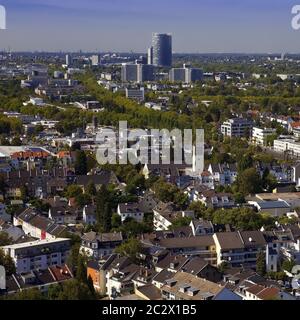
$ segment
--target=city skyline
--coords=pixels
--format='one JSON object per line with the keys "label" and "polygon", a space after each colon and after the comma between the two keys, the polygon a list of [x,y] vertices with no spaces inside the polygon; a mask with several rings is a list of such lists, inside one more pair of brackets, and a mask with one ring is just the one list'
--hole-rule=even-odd
{"label": "city skyline", "polygon": [[124,52],[141,52],[146,53],[150,43],[152,33],[171,33],[173,37],[173,52],[206,53],[276,53],[281,52],[300,53],[300,31],[293,30],[291,26],[292,15],[291,10],[296,3],[292,0],[287,0],[283,3],[279,0],[268,0],[264,1],[252,0],[246,0],[241,3],[235,0],[204,0],[200,2],[195,0],[188,0],[184,3],[178,0],[152,1],[150,5],[136,0],[121,1],[117,0],[86,1],[78,0],[60,2],[56,0],[2,0],[1,4],[5,6],[7,11],[7,30],[0,30],[1,44],[1,50],[10,48],[14,51],[74,51],[105,52],[109,51]]}

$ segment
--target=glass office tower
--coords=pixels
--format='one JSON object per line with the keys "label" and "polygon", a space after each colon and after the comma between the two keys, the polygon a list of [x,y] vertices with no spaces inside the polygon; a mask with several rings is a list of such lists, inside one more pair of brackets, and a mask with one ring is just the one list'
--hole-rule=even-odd
{"label": "glass office tower", "polygon": [[152,36],[153,59],[153,65],[163,67],[171,67],[172,65],[172,36],[169,34],[165,34],[153,33]]}

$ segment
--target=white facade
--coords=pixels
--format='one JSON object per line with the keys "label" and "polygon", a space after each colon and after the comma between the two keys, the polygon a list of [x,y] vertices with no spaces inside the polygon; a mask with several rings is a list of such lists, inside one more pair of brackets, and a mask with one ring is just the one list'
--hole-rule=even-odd
{"label": "white facade", "polygon": [[240,118],[234,118],[224,122],[221,127],[221,132],[224,136],[235,137],[244,137],[248,132],[251,133],[252,126],[252,122],[246,119]]}
{"label": "white facade", "polygon": [[17,273],[26,273],[35,270],[40,269],[44,270],[51,266],[56,265],[60,266],[65,264],[67,259],[68,254],[70,249],[70,239],[58,238],[60,239],[48,240],[39,240],[25,243],[10,245],[2,247],[3,251],[10,256],[13,260],[15,264]]}
{"label": "white facade", "polygon": [[267,143],[267,137],[272,135],[276,133],[276,129],[268,128],[262,128],[254,127],[252,131],[252,141],[254,144],[261,145],[265,146]]}
{"label": "white facade", "polygon": [[86,205],[83,209],[83,222],[86,224],[91,225],[95,225],[97,221],[96,217],[96,213],[92,214],[87,212],[88,210]]}
{"label": "white facade", "polygon": [[128,211],[130,210],[123,211],[120,209],[120,205],[119,204],[117,211],[118,215],[121,217],[121,221],[123,222],[128,218],[130,218],[136,220],[138,222],[142,222],[144,218],[144,213],[139,210],[132,210],[132,212]]}
{"label": "white facade", "polygon": [[282,153],[286,151],[289,151],[298,156],[299,154],[300,156],[300,142],[297,142],[293,139],[277,139],[279,140],[274,140],[274,151]]}

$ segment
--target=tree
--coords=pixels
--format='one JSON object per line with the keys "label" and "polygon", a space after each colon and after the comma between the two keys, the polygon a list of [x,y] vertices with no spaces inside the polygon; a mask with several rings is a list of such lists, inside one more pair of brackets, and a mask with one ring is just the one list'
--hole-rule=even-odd
{"label": "tree", "polygon": [[246,154],[242,157],[238,163],[238,168],[239,172],[240,172],[252,167],[253,165],[253,160],[250,154],[248,154],[250,153]]}
{"label": "tree", "polygon": [[139,240],[135,238],[130,238],[130,239],[123,243],[115,249],[115,252],[128,257],[132,260],[135,261],[138,253],[140,253],[142,249],[142,246]]}
{"label": "tree", "polygon": [[62,291],[62,286],[59,284],[53,284],[55,285],[50,285],[48,290],[47,295],[48,300],[57,300]]}
{"label": "tree", "polygon": [[98,193],[97,192],[96,203],[96,209],[97,221],[101,229],[106,232],[110,230],[111,226],[112,213],[111,196],[110,192],[105,185],[102,185]]}
{"label": "tree", "polygon": [[92,181],[90,181],[87,186],[86,189],[86,193],[92,197],[95,197],[97,193],[97,191],[95,185]]}
{"label": "tree", "polygon": [[241,193],[237,193],[234,195],[234,199],[237,204],[242,204],[246,202],[245,199],[244,195]]}
{"label": "tree", "polygon": [[79,194],[76,198],[76,203],[78,206],[83,207],[86,205],[88,205],[92,203],[92,200],[90,195],[88,194]]}
{"label": "tree", "polygon": [[22,185],[20,189],[21,195],[21,199],[25,202],[26,202],[28,197],[29,197],[28,187],[26,185]]}
{"label": "tree", "polygon": [[12,243],[12,240],[6,232],[0,232],[0,247],[3,246],[4,246],[8,245]]}
{"label": "tree", "polygon": [[9,300],[45,300],[46,298],[41,292],[40,290],[36,288],[31,288],[33,289],[28,289],[20,291],[13,295],[10,295],[6,298]]}
{"label": "tree", "polygon": [[153,188],[155,194],[160,201],[167,202],[172,202],[176,205],[181,209],[185,209],[187,207],[188,203],[188,196],[185,194],[178,188],[174,185],[170,183],[165,182],[163,179],[159,179],[158,181],[154,183]]}
{"label": "tree", "polygon": [[261,192],[262,188],[261,187],[262,184],[260,176],[256,170],[255,168],[249,168],[238,174],[237,181],[238,188],[239,192],[243,194],[243,195],[254,194],[260,192]]}
{"label": "tree", "polygon": [[77,261],[76,278],[79,282],[86,283],[87,283],[87,269],[85,263],[84,257],[83,256],[79,254]]}
{"label": "tree", "polygon": [[4,267],[6,271],[7,275],[11,275],[16,272],[16,268],[14,262],[10,256],[11,255],[5,255],[4,251],[1,248],[0,251],[0,265],[4,266]]}
{"label": "tree", "polygon": [[172,230],[174,228],[186,226],[188,226],[192,220],[192,218],[188,217],[180,217],[176,219],[175,219],[172,224],[172,225],[168,228]]}
{"label": "tree", "polygon": [[14,146],[21,146],[22,144],[22,142],[19,137],[14,137],[11,141],[11,145]]}
{"label": "tree", "polygon": [[223,273],[227,270],[229,266],[227,262],[225,261],[223,261],[218,267],[219,271],[222,273]]}
{"label": "tree", "polygon": [[76,198],[81,195],[82,195],[83,191],[82,191],[81,187],[80,187],[77,185],[71,185],[69,186],[68,186],[65,192],[65,196],[68,198]]}
{"label": "tree", "polygon": [[81,282],[76,279],[72,279],[72,280],[67,281],[62,284],[62,290],[58,296],[58,300],[92,300],[95,298],[91,292],[87,284]]}
{"label": "tree", "polygon": [[262,182],[263,188],[267,190],[268,192],[272,192],[274,188],[275,188],[277,184],[277,180],[275,176],[268,172],[270,171],[266,168],[267,172],[264,172],[262,179]]}
{"label": "tree", "polygon": [[7,186],[7,185],[3,176],[0,176],[0,191],[3,195],[4,197],[6,196]]}
{"label": "tree", "polygon": [[112,228],[117,228],[121,226],[121,218],[119,214],[115,213],[112,215],[112,219],[111,224]]}
{"label": "tree", "polygon": [[281,267],[282,269],[283,270],[287,270],[285,271],[291,272],[293,268],[296,264],[295,260],[284,260]]}
{"label": "tree", "polygon": [[127,218],[121,226],[115,230],[122,232],[122,233],[127,235],[127,237],[135,237],[144,233],[148,233],[152,231],[154,229],[144,222],[140,223],[135,220],[131,218]]}
{"label": "tree", "polygon": [[67,259],[67,265],[71,268],[73,272],[76,271],[77,265],[78,267],[78,258],[80,254],[79,253],[80,247],[80,243],[76,243],[71,247],[71,251]]}
{"label": "tree", "polygon": [[87,285],[92,295],[95,296],[96,294],[93,282],[92,277],[89,275],[87,279]]}
{"label": "tree", "polygon": [[79,151],[76,151],[76,156],[75,165],[75,173],[78,175],[86,175],[87,173],[87,158],[85,152],[81,150],[77,150]]}
{"label": "tree", "polygon": [[266,260],[265,253],[262,251],[258,253],[256,263],[256,270],[259,275],[264,276],[265,276],[266,272]]}
{"label": "tree", "polygon": [[145,181],[144,176],[140,175],[141,174],[136,174],[136,175],[130,178],[128,183],[126,187],[126,192],[127,192],[131,194],[137,194],[139,190],[140,191],[145,188]]}

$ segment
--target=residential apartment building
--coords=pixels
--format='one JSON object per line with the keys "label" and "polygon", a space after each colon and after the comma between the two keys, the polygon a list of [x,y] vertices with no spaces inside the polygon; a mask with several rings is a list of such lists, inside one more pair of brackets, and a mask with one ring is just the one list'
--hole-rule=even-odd
{"label": "residential apartment building", "polygon": [[247,119],[241,118],[234,118],[226,121],[222,124],[221,129],[221,133],[225,136],[242,138],[240,137],[245,137],[250,136],[253,125],[252,121]]}
{"label": "residential apartment building", "polygon": [[44,270],[51,266],[57,265],[61,266],[65,264],[71,247],[71,240],[63,238],[59,238],[55,239],[51,239],[39,240],[36,241],[10,245],[2,247],[3,251],[11,257],[15,264],[17,273],[25,273],[40,269]]}
{"label": "residential apartment building", "polygon": [[262,232],[258,231],[239,231],[235,232],[227,232],[215,233],[213,236],[216,248],[217,258],[217,265],[220,265],[223,261],[234,267],[244,265],[250,267],[256,267],[257,254],[261,251],[265,251],[266,241]]}
{"label": "residential apartment building", "polygon": [[283,153],[288,151],[295,155],[295,156],[299,156],[300,154],[300,142],[296,142],[295,139],[289,138],[282,138],[284,139],[280,139],[274,140],[274,151],[277,152]]}
{"label": "residential apartment building", "polygon": [[254,127],[252,130],[252,142],[257,145],[266,146],[268,137],[272,136],[272,135],[276,134],[276,129],[268,128],[262,128]]}

